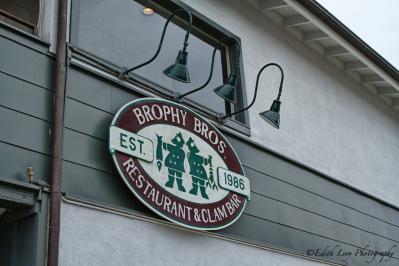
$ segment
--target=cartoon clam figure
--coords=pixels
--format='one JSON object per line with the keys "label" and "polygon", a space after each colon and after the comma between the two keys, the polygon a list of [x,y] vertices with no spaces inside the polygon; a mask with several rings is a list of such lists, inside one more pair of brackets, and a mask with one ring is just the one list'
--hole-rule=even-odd
{"label": "cartoon clam figure", "polygon": [[[212,188],[213,190],[217,187],[213,179],[212,164],[212,156],[209,155],[207,159],[198,154],[200,149],[195,145],[194,140],[190,137],[186,144],[189,150],[188,156],[188,160],[190,168],[190,174],[192,178],[192,188],[189,192],[190,194],[197,195],[199,186],[201,196],[206,199],[210,199],[209,198],[206,192],[206,187],[208,186]],[[210,174],[208,179],[207,173],[205,170],[204,165],[209,165],[210,169]]]}
{"label": "cartoon clam figure", "polygon": [[173,188],[175,179],[176,180],[177,186],[180,191],[184,192],[186,191],[182,183],[183,181],[184,163],[185,157],[185,153],[183,149],[184,141],[181,133],[180,132],[171,140],[172,144],[167,143],[163,142],[162,137],[157,135],[157,146],[156,155],[158,170],[160,170],[162,166],[163,154],[163,150],[167,150],[169,152],[165,158],[165,165],[168,169],[168,180],[165,184],[166,187]]}

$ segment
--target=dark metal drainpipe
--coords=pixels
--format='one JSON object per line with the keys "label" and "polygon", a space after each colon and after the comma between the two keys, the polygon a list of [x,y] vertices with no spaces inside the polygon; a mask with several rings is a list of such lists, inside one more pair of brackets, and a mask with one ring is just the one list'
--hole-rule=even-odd
{"label": "dark metal drainpipe", "polygon": [[53,72],[54,92],[54,111],[52,137],[52,154],[51,177],[49,223],[49,236],[48,243],[47,266],[58,266],[59,245],[60,225],[61,188],[62,158],[63,128],[65,93],[66,69],[66,42],[67,20],[67,0],[58,0],[57,42],[56,53],[56,58]]}

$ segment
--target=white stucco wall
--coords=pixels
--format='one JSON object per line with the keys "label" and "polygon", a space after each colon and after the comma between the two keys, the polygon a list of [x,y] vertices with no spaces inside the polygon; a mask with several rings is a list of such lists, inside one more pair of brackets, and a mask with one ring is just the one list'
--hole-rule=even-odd
{"label": "white stucco wall", "polygon": [[281,253],[248,246],[191,232],[162,225],[130,218],[115,214],[78,206],[62,202],[59,265],[63,266],[107,266],[112,265],[119,266],[174,265],[172,266],[207,265],[217,266],[222,265],[237,265],[310,266],[327,265],[325,264]]}
{"label": "white stucco wall", "polygon": [[258,113],[269,108],[272,100],[276,97],[280,78],[279,73],[276,69],[265,70],[261,79],[259,97],[253,108],[249,110],[252,139],[274,150],[324,173],[387,201],[399,206],[399,168],[397,164],[399,156],[399,114],[314,51],[286,32],[245,1],[233,0],[183,0],[187,4],[241,38],[243,52],[245,76],[249,102],[252,98],[257,72],[265,63],[278,62],[284,69],[286,77],[282,98],[281,126],[278,131],[262,121]]}

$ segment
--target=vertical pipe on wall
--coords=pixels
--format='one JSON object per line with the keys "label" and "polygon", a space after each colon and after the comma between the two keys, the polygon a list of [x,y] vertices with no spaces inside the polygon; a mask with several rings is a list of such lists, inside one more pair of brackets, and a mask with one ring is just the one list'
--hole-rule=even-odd
{"label": "vertical pipe on wall", "polygon": [[67,20],[67,0],[58,0],[57,42],[56,53],[56,58],[53,72],[54,96],[54,104],[53,108],[54,112],[54,121],[52,133],[52,151],[51,180],[50,203],[49,231],[47,264],[50,266],[54,266],[58,265],[59,244],[60,226],[61,185],[62,159],[63,126],[64,114],[65,91],[66,69],[66,42]]}

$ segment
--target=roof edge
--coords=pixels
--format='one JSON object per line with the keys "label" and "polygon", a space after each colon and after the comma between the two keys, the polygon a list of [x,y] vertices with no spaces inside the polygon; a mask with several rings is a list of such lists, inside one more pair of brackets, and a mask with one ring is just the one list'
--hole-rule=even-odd
{"label": "roof edge", "polygon": [[399,82],[399,71],[390,63],[383,57],[340,21],[326,9],[320,4],[314,0],[295,0],[302,6],[309,11],[338,34],[366,57],[390,76],[396,81]]}

